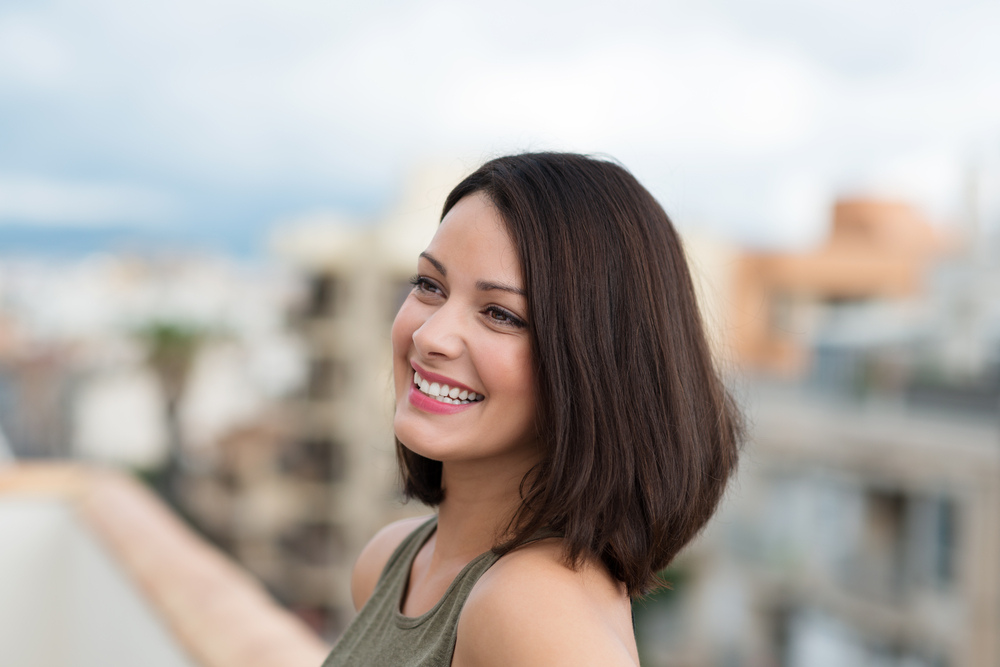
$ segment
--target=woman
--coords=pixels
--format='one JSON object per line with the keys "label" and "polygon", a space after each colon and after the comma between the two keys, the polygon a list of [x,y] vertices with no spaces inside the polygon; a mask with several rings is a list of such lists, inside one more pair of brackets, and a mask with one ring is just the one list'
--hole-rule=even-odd
{"label": "woman", "polygon": [[572,154],[542,153],[492,159],[458,185],[447,198],[437,234],[419,258],[413,289],[397,314],[392,333],[396,406],[394,426],[405,494],[438,508],[436,517],[402,521],[381,530],[361,552],[352,579],[352,594],[360,612],[324,665],[498,667],[516,665],[637,665],[629,601],[657,584],[656,574],[699,532],[714,511],[737,461],[742,421],[712,364],[681,244],[661,206],[626,170],[612,163]]}

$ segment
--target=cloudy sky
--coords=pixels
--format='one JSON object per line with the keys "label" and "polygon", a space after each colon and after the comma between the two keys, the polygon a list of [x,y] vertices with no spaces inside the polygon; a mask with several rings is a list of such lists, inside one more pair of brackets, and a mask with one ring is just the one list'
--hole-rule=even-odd
{"label": "cloudy sky", "polygon": [[697,3],[647,2],[596,3],[537,0],[498,3],[298,0],[248,2],[231,0],[6,0],[0,7],[0,229],[71,238],[74,230],[129,229],[231,248],[255,247],[274,221],[324,208],[370,218],[389,205],[410,168],[428,161],[474,166],[488,156],[530,148],[606,153],[622,161],[655,193],[681,227],[705,230],[764,247],[804,245],[821,237],[833,197],[860,194],[905,197],[942,222],[961,218],[969,172],[976,168],[992,183],[1000,152],[1000,3],[983,1],[793,0],[703,0]]}

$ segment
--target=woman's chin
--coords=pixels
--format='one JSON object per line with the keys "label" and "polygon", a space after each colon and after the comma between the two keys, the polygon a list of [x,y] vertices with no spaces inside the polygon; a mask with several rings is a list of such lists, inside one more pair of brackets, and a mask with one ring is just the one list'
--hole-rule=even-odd
{"label": "woman's chin", "polygon": [[435,437],[419,424],[415,424],[405,415],[401,415],[398,408],[393,426],[396,439],[405,447],[412,452],[433,460],[440,460],[440,454],[439,447],[435,447]]}

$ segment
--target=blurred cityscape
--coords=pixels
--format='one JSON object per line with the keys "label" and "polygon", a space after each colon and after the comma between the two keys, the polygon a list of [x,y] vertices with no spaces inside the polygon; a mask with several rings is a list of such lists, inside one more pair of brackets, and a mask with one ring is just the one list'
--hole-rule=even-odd
{"label": "blurred cityscape", "polygon": [[[0,664],[68,664],[51,653],[51,639],[28,626],[58,616],[79,651],[77,664],[128,664],[130,653],[116,646],[120,662],[108,661],[94,636],[111,631],[85,613],[57,611],[91,594],[133,629],[145,664],[234,664],[203,648],[209,627],[183,631],[183,600],[172,589],[203,570],[202,584],[233,581],[231,593],[257,585],[330,644],[353,616],[348,574],[359,549],[381,525],[428,509],[403,502],[397,489],[392,437],[389,330],[418,254],[433,233],[441,201],[459,174],[430,168],[415,174],[393,209],[369,222],[322,215],[287,222],[271,236],[269,262],[248,263],[214,255],[96,254],[70,261],[3,257],[0,266]],[[643,665],[671,667],[996,667],[1000,653],[1000,240],[974,204],[962,226],[942,226],[906,202],[845,198],[829,211],[829,234],[815,249],[769,253],[688,232],[685,242],[717,355],[748,416],[751,434],[737,478],[709,529],[664,573],[672,585],[633,605]],[[24,466],[37,461],[94,463],[128,471],[157,493],[201,535],[190,536],[138,489],[88,468]],[[224,551],[253,577],[203,553],[202,539]],[[306,656],[321,655],[324,646],[291,631]],[[257,624],[279,625],[280,611],[270,608]],[[243,611],[268,604],[263,595]]]}

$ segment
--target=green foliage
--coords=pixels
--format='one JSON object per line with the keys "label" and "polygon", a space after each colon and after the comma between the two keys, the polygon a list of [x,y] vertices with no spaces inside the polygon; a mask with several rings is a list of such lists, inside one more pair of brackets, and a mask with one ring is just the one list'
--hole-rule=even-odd
{"label": "green foliage", "polygon": [[141,326],[135,330],[136,337],[148,346],[151,359],[162,358],[173,358],[193,354],[197,349],[209,336],[209,329],[187,323],[155,320]]}
{"label": "green foliage", "polygon": [[176,397],[181,391],[191,366],[200,348],[208,340],[217,336],[208,328],[183,322],[155,320],[134,329],[134,335],[146,348],[147,361],[159,378],[168,397]]}

